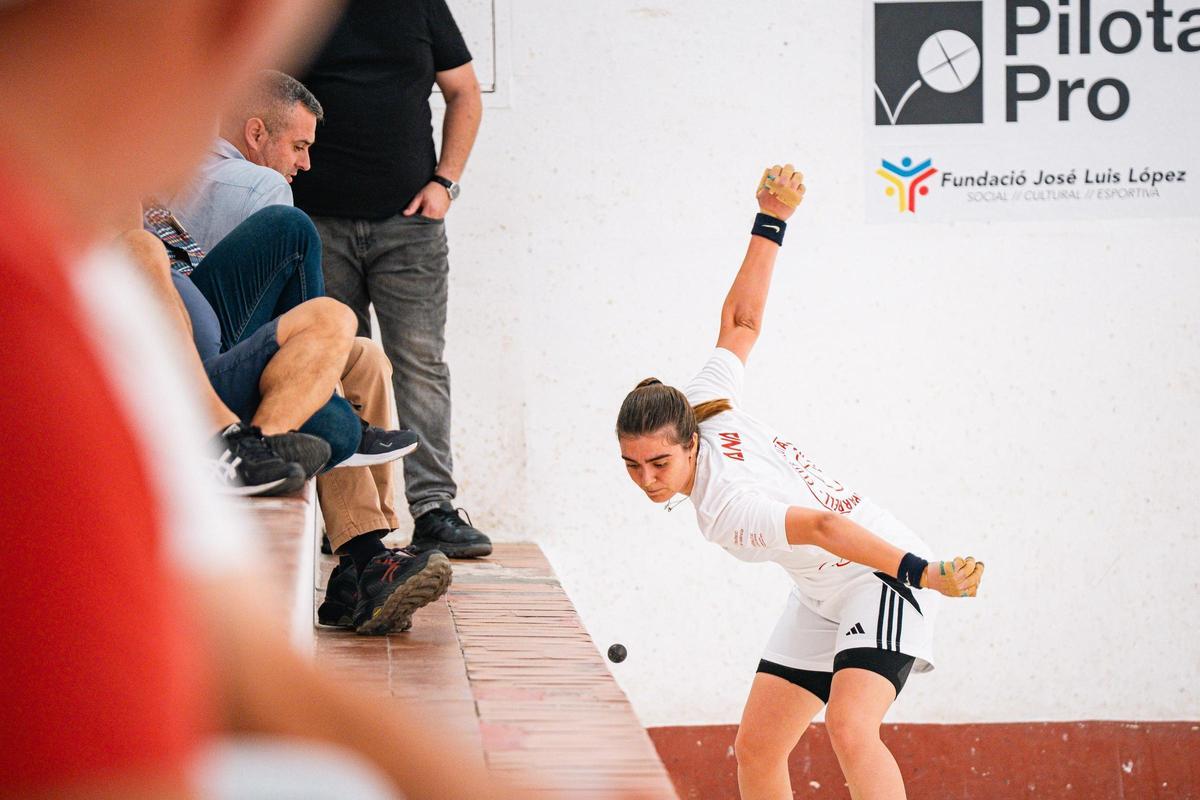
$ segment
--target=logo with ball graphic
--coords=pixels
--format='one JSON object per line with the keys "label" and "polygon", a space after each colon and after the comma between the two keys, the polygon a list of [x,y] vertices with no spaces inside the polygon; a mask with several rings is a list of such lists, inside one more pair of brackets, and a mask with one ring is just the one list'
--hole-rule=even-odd
{"label": "logo with ball graphic", "polygon": [[918,2],[874,3],[875,61],[875,124],[879,126],[983,123],[982,40],[982,2]]}

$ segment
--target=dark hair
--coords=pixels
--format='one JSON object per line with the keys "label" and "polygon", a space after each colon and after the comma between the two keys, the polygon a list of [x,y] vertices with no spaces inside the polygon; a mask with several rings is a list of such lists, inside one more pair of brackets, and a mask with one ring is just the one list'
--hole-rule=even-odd
{"label": "dark hair", "polygon": [[259,73],[252,107],[248,116],[257,116],[262,119],[269,130],[276,129],[285,115],[298,103],[315,116],[318,122],[323,121],[323,108],[312,92],[294,77],[275,70],[264,70]]}
{"label": "dark hair", "polygon": [[669,427],[673,444],[685,445],[698,433],[698,424],[733,407],[727,399],[714,399],[692,406],[680,390],[664,384],[656,378],[647,378],[639,383],[626,397],[620,408],[616,428],[617,437],[634,437],[654,433]]}

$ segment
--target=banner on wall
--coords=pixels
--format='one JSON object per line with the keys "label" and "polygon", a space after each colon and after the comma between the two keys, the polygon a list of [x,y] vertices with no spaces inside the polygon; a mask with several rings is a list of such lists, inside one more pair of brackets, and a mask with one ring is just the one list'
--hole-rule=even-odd
{"label": "banner on wall", "polygon": [[1200,0],[866,0],[864,81],[866,214],[869,222],[1054,219],[1200,215]]}

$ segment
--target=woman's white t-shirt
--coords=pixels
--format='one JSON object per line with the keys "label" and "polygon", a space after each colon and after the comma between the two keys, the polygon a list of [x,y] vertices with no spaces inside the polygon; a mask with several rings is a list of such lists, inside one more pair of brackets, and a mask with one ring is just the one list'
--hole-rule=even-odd
{"label": "woman's white t-shirt", "polygon": [[738,356],[720,347],[683,391],[692,405],[714,399],[727,398],[734,407],[699,424],[700,441],[695,481],[690,495],[703,536],[742,561],[770,561],[780,564],[795,582],[797,597],[819,614],[824,606],[836,604],[841,592],[875,572],[869,567],[846,561],[815,545],[789,546],[784,518],[789,507],[798,506],[842,514],[893,545],[928,559],[931,554],[927,545],[897,519],[859,493],[822,472],[797,446],[741,410],[745,368]]}

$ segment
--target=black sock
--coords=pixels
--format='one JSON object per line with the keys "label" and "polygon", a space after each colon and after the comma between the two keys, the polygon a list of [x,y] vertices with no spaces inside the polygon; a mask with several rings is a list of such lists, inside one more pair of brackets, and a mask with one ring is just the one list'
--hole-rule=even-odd
{"label": "black sock", "polygon": [[343,547],[345,553],[344,560],[348,555],[360,576],[368,563],[372,558],[386,549],[381,541],[381,537],[387,534],[388,530],[378,530],[361,534],[349,540]]}

